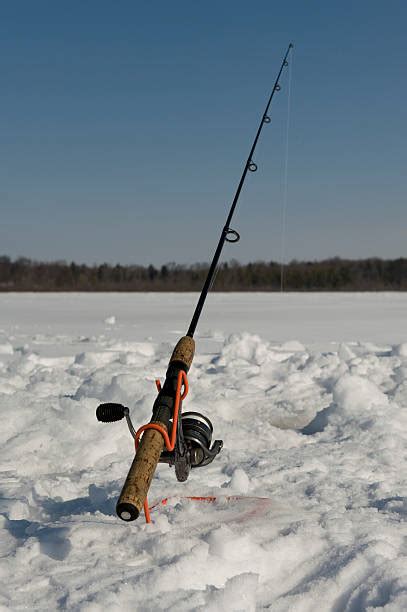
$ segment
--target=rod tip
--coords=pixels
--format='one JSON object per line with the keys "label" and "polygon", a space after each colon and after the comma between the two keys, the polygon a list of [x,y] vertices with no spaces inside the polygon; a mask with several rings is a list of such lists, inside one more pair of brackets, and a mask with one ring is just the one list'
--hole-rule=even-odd
{"label": "rod tip", "polygon": [[289,50],[290,49],[294,47],[293,43],[290,42],[289,46]]}

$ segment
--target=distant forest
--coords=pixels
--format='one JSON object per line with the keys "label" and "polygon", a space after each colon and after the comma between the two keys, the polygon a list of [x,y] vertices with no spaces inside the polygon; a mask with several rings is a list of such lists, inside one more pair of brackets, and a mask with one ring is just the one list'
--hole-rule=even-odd
{"label": "distant forest", "polygon": [[[167,264],[160,267],[133,265],[89,265],[63,262],[39,262],[24,258],[13,260],[3,255],[0,259],[0,291],[194,291],[198,291],[202,288],[208,269],[208,264],[179,265],[175,264]],[[390,290],[403,291],[407,290],[407,258],[388,260],[373,258],[361,260],[350,260],[338,258],[332,258],[321,261],[292,261],[284,267],[284,290],[289,291],[375,291]],[[280,291],[281,269],[280,264],[276,262],[256,262],[243,265],[235,261],[221,263],[212,289],[216,291]]]}

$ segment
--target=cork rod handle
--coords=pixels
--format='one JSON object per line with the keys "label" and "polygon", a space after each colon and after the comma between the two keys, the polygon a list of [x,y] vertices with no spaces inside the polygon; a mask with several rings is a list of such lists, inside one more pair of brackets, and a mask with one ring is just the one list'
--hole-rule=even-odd
{"label": "cork rod handle", "polygon": [[[164,447],[164,439],[159,431],[152,429],[147,429],[143,434],[135,456],[133,460],[117,503],[116,510],[118,515],[122,520],[129,521],[137,519],[143,506],[162,451]],[[195,344],[193,338],[184,335],[179,341],[173,351],[169,365],[178,363],[188,371],[194,358]],[[168,432],[168,423],[155,421]]]}
{"label": "cork rod handle", "polygon": [[[143,506],[159,459],[164,446],[164,440],[160,432],[154,429],[150,429],[145,431],[141,439],[139,447],[133,460],[126,479],[117,504],[116,509],[118,515],[122,520],[129,521],[137,519]],[[159,422],[158,424],[165,429],[167,429],[164,423]]]}

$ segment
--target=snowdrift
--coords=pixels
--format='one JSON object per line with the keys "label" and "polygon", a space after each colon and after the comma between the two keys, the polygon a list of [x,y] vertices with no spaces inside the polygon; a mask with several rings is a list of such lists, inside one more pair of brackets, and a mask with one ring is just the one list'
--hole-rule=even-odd
{"label": "snowdrift", "polygon": [[[158,504],[152,512],[153,524],[121,522],[114,513],[115,503],[132,458],[133,444],[123,422],[107,425],[96,422],[95,410],[100,401],[118,401],[130,407],[133,420],[138,426],[149,419],[155,394],[154,378],[164,374],[172,346],[169,342],[126,340],[125,328],[117,328],[109,318],[110,332],[83,338],[69,328],[65,334],[12,331],[3,327],[0,333],[0,403],[2,411],[0,458],[0,609],[66,610],[90,612],[128,610],[258,610],[270,608],[274,611],[365,610],[381,608],[390,611],[407,610],[407,484],[406,453],[407,431],[407,344],[377,344],[353,341],[323,351],[299,342],[273,342],[254,334],[205,333],[205,352],[198,352],[189,376],[191,389],[184,409],[202,410],[213,422],[216,436],[224,439],[224,450],[210,466],[192,473],[187,483],[178,483],[168,466],[160,465],[150,491],[150,503],[169,497],[165,505]],[[214,503],[199,503],[183,498],[204,495],[218,498]]]}

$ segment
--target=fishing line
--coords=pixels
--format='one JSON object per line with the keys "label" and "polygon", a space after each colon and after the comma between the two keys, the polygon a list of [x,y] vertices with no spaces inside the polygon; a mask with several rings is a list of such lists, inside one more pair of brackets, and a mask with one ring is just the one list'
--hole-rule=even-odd
{"label": "fishing line", "polygon": [[220,238],[209,269],[208,274],[200,295],[189,327],[187,333],[187,337],[193,338],[207,295],[212,285],[214,277],[217,267],[225,242],[237,242],[240,237],[238,232],[232,229],[230,225],[248,172],[256,172],[258,167],[253,158],[261,132],[264,126],[270,123],[269,109],[275,93],[281,91],[281,86],[279,81],[284,68],[289,66],[287,59],[293,47],[292,43],[290,43],[282,61],[265,109],[261,117],[260,122],[248,156],[244,165],[242,174],[233,199],[225,224],[221,232]]}
{"label": "fishing line", "polygon": [[287,105],[287,120],[286,127],[285,150],[283,176],[283,191],[282,198],[281,221],[281,238],[280,269],[280,291],[284,292],[284,277],[286,253],[286,227],[288,196],[288,172],[289,150],[289,130],[290,126],[291,104],[292,74],[293,52],[291,54],[291,60],[289,63],[289,69]]}

